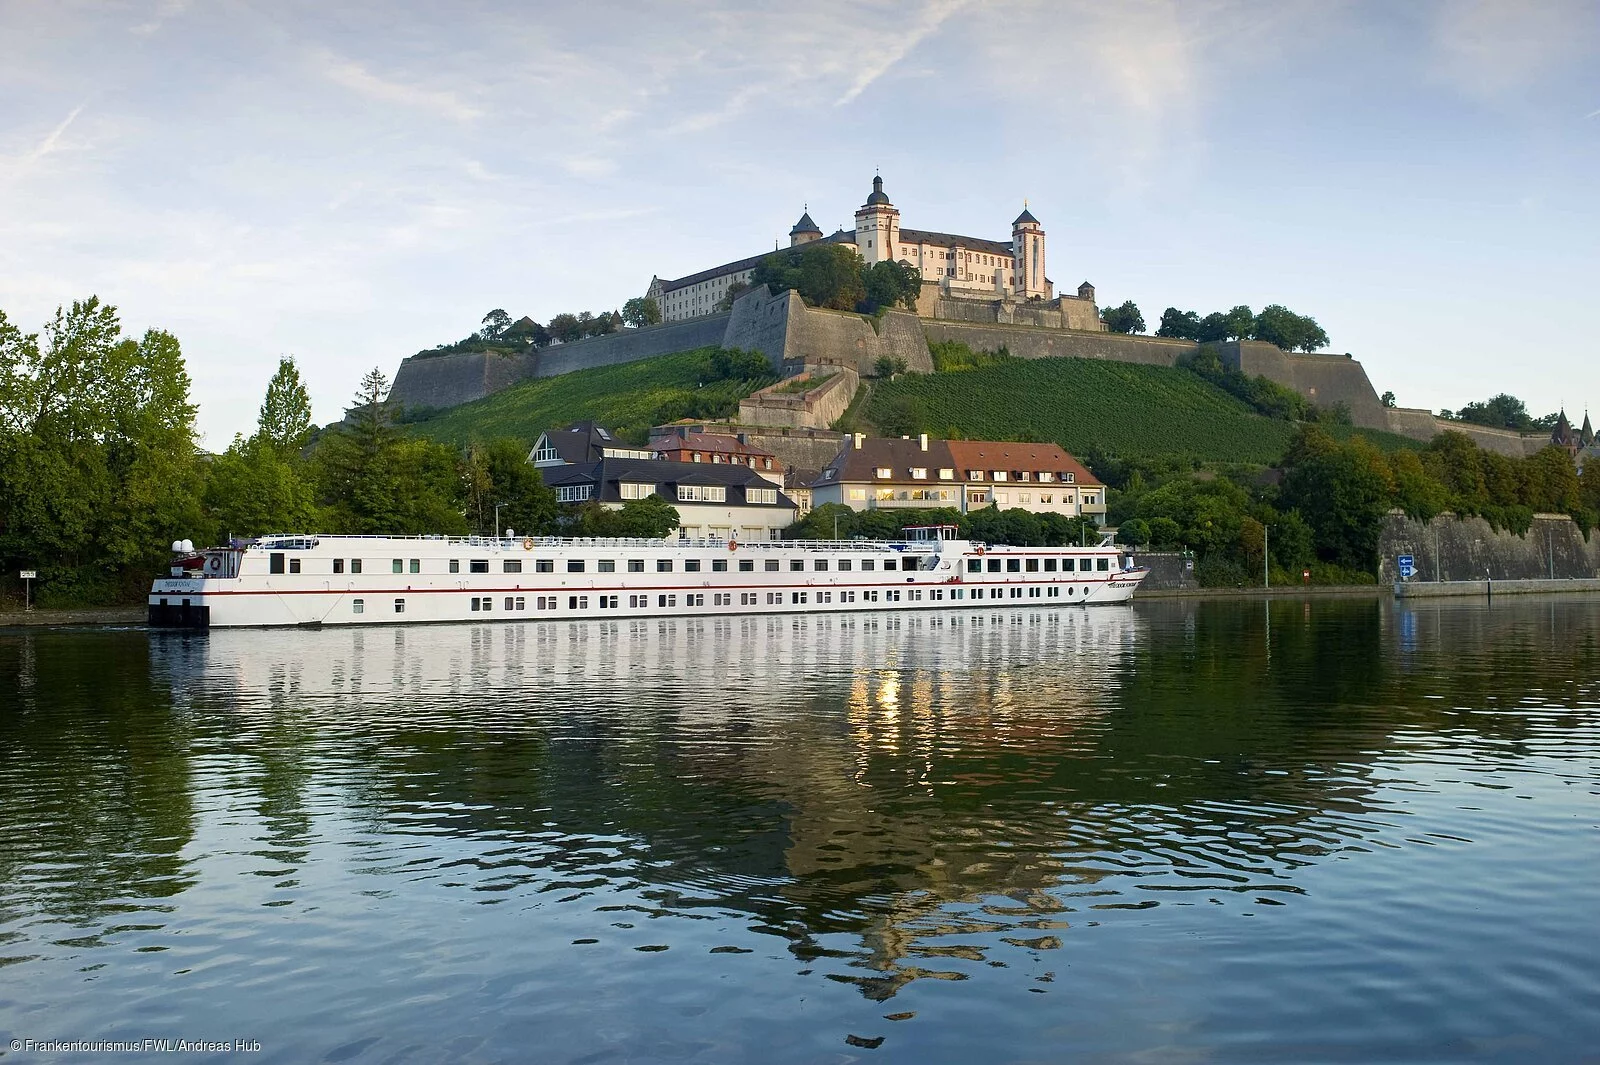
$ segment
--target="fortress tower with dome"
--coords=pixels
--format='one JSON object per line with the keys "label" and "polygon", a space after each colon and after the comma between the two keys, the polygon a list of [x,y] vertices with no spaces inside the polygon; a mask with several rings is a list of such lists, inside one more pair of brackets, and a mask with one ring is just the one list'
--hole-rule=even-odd
{"label": "fortress tower with dome", "polygon": [[[924,288],[916,311],[923,317],[985,322],[1026,324],[1087,331],[1102,331],[1092,286],[1085,281],[1074,296],[1056,297],[1053,283],[1046,273],[1046,232],[1027,206],[1013,222],[1011,239],[1006,241],[901,227],[900,212],[884,191],[882,177],[874,177],[872,191],[854,214],[855,227],[825,236],[806,210],[790,232],[790,247],[816,242],[842,243],[853,247],[866,265],[891,259],[919,270]],[[656,300],[665,322],[683,321],[724,311],[728,294],[747,284],[752,273],[770,251],[674,279],[652,278],[646,294]]]}

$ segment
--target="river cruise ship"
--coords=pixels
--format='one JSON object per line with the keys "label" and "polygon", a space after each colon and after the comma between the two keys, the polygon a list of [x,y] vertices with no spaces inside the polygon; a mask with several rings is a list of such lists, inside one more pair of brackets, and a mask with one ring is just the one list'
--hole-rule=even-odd
{"label": "river cruise ship", "polygon": [[954,525],[908,529],[902,541],[639,539],[501,537],[272,535],[234,546],[198,550],[176,543],[169,576],[155,579],[148,599],[152,626],[207,627],[391,624],[400,623],[956,609],[964,607],[1090,605],[1127,602],[1146,573],[1108,541],[1084,548],[1014,547],[957,539]]}

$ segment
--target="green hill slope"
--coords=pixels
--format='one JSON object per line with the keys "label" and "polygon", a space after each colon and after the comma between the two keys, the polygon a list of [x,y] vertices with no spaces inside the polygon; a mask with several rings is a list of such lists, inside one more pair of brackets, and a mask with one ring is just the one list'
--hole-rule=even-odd
{"label": "green hill slope", "polygon": [[[1280,458],[1295,433],[1295,423],[1259,415],[1251,407],[1186,370],[1095,360],[1063,358],[1031,360],[1007,360],[973,369],[944,373],[903,375],[891,382],[878,382],[853,416],[884,432],[905,432],[914,423],[939,436],[954,433],[973,439],[1028,439],[1057,442],[1070,452],[1084,454],[1097,451],[1128,458],[1186,455],[1207,462],[1270,463]],[[1385,450],[1422,447],[1419,443],[1393,434],[1325,425],[1336,438],[1360,433]]]}
{"label": "green hill slope", "polygon": [[592,418],[626,442],[642,443],[650,426],[684,417],[727,416],[737,411],[737,400],[774,379],[717,379],[710,363],[713,349],[707,348],[615,365],[576,371],[554,377],[527,381],[484,398],[446,410],[409,426],[415,433],[444,442],[459,444],[501,437],[517,438],[531,444],[541,431]]}

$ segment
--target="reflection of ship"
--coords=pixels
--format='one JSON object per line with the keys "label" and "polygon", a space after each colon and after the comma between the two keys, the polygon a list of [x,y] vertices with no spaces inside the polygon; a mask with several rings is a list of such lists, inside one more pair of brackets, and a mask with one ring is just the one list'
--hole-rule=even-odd
{"label": "reflection of ship", "polygon": [[152,626],[196,627],[389,624],[417,622],[587,618],[688,617],[894,610],[953,611],[983,600],[985,605],[1044,606],[1126,603],[1144,576],[1108,540],[1094,548],[992,546],[957,538],[954,525],[907,529],[907,541],[784,541],[486,538],[355,536],[270,536],[241,546],[194,551],[188,542],[175,543],[171,575],[154,581],[147,601]]}
{"label": "reflection of ship", "polygon": [[[1013,684],[1005,670],[1042,664],[1052,700],[1072,702],[1074,690],[1102,691],[1110,666],[1130,649],[1141,625],[1130,607],[1096,610],[967,608],[936,614],[893,614],[647,618],[613,621],[531,621],[412,629],[403,626],[213,633],[203,641],[176,635],[153,642],[153,665],[183,697],[221,696],[238,710],[276,708],[288,697],[357,696],[381,701],[393,696],[513,693],[535,687],[543,694],[566,687],[580,689],[589,706],[630,705],[642,686],[673,693],[678,710],[724,706],[741,691],[769,701],[773,692],[810,696],[831,685],[838,701],[856,702],[875,670],[890,678],[932,676],[946,670],[996,670],[991,699],[1004,704]],[[918,682],[911,682],[904,696],[926,701]]]}

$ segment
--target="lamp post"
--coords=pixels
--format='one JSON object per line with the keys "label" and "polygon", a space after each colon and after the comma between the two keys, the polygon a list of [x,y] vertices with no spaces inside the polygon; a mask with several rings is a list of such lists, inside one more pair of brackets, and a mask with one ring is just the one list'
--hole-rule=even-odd
{"label": "lamp post", "polygon": [[1270,561],[1269,540],[1270,526],[1263,523],[1263,566],[1264,588],[1270,588]]}
{"label": "lamp post", "polygon": [[501,538],[503,534],[499,522],[499,512],[501,508],[507,504],[501,502],[493,505],[494,513],[494,537],[497,539]]}

